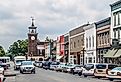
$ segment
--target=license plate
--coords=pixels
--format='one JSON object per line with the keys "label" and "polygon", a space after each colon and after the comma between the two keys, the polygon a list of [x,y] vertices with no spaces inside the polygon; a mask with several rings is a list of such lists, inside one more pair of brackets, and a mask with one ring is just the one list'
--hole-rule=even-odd
{"label": "license plate", "polygon": [[98,72],[104,72],[102,70],[98,70]]}

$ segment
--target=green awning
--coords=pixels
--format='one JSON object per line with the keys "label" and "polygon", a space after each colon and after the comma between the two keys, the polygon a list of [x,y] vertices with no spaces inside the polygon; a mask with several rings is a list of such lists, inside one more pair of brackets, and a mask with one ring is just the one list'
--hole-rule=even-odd
{"label": "green awning", "polygon": [[109,50],[103,57],[108,58],[113,58],[116,53],[118,49],[111,49],[113,50]]}
{"label": "green awning", "polygon": [[121,50],[120,48],[114,56],[116,59],[116,57],[120,57],[121,55]]}

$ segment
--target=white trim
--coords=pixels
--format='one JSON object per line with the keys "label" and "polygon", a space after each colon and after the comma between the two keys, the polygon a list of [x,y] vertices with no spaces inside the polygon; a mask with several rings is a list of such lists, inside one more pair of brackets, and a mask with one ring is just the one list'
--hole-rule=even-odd
{"label": "white trim", "polygon": [[80,35],[84,34],[86,32],[82,32],[78,34],[76,34],[74,35],[69,37],[69,39],[73,38]]}

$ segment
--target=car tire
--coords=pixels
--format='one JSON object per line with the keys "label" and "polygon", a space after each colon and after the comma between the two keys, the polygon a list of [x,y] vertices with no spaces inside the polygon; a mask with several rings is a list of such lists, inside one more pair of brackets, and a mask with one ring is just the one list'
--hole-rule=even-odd
{"label": "car tire", "polygon": [[80,76],[83,74],[80,72],[77,74]]}
{"label": "car tire", "polygon": [[33,74],[35,74],[36,73],[34,69]]}
{"label": "car tire", "polygon": [[87,77],[87,75],[84,75],[84,77]]}
{"label": "car tire", "polygon": [[109,78],[110,82],[111,81],[115,80],[113,78]]}
{"label": "car tire", "polygon": [[20,73],[23,74],[23,73],[20,69]]}

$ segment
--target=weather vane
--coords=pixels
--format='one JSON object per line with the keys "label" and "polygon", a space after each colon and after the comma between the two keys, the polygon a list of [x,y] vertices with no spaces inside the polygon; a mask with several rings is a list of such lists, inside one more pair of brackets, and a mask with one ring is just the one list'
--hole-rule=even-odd
{"label": "weather vane", "polygon": [[34,25],[34,19],[35,21],[34,17],[31,16],[32,24],[33,27]]}

